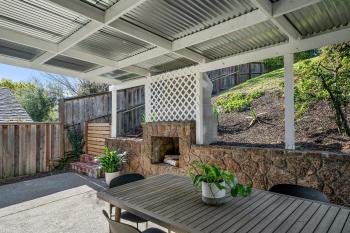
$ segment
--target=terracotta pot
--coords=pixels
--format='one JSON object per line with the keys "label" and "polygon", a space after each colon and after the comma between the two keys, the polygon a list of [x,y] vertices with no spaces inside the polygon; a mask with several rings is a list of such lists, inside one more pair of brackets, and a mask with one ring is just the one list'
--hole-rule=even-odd
{"label": "terracotta pot", "polygon": [[119,170],[118,172],[114,172],[110,173],[105,172],[105,180],[108,186],[109,186],[109,185],[112,180],[120,175],[120,174]]}

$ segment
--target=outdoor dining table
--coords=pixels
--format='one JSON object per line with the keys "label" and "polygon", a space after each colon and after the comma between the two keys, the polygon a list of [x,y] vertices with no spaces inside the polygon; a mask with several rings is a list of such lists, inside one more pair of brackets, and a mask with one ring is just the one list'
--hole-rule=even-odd
{"label": "outdoor dining table", "polygon": [[211,206],[204,204],[201,200],[201,193],[193,187],[189,177],[166,174],[145,179],[100,192],[96,195],[101,199],[111,204],[176,232],[275,232],[279,233],[288,232],[303,232],[308,233],[315,232],[350,233],[350,209],[345,207],[270,192],[254,189],[251,195],[247,197],[238,197],[232,198],[224,204],[219,206]]}

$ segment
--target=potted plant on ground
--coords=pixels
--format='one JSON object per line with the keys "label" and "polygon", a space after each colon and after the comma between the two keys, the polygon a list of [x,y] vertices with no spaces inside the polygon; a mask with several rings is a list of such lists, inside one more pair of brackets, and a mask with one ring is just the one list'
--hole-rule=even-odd
{"label": "potted plant on ground", "polygon": [[230,172],[221,168],[214,164],[210,164],[198,161],[193,161],[190,166],[189,171],[190,176],[192,180],[193,185],[202,191],[202,201],[207,204],[212,205],[218,205],[224,203],[227,199],[226,191],[229,191],[232,197],[241,196],[247,196],[251,193],[252,189],[252,181],[247,185],[240,184],[235,176]]}
{"label": "potted plant on ground", "polygon": [[109,185],[111,180],[116,177],[119,176],[122,163],[126,162],[126,152],[122,153],[119,153],[115,150],[111,149],[106,146],[104,148],[104,152],[103,156],[98,158],[98,160],[105,174],[105,178],[107,185]]}

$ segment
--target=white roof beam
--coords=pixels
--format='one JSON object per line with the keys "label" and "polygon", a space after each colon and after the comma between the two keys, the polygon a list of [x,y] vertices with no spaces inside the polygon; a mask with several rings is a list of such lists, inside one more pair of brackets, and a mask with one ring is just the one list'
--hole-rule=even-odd
{"label": "white roof beam", "polygon": [[18,32],[2,27],[0,27],[0,39],[19,44],[38,49],[55,53],[58,51],[58,45],[52,42],[33,37],[23,33]]}
{"label": "white roof beam", "polygon": [[269,18],[260,12],[261,11],[256,10],[225,22],[193,34],[174,41],[173,44],[173,50],[178,50],[213,39],[235,31],[266,21]]}
{"label": "white roof beam", "polygon": [[294,53],[308,50],[322,47],[323,46],[339,43],[345,42],[349,41],[350,29],[349,27],[333,32],[326,33],[316,36],[305,39],[297,40],[290,41],[289,43],[285,43],[267,47],[244,53],[226,58],[221,59],[204,64],[197,65],[198,70],[201,72],[205,72],[222,68],[239,65],[279,56],[290,53]]}
{"label": "white roof beam", "polygon": [[104,21],[105,24],[108,24],[119,18],[140,5],[146,1],[147,0],[120,0],[120,1],[113,5],[113,6],[106,10]]}
{"label": "white roof beam", "polygon": [[61,8],[63,8],[72,13],[76,14],[76,13],[82,16],[101,23],[104,23],[105,17],[105,13],[100,10],[88,4],[83,3],[79,0],[47,0],[51,3]]}
{"label": "white roof beam", "polygon": [[317,3],[321,2],[321,0],[281,0],[276,2],[272,5],[273,7],[273,16],[276,17],[281,16],[288,13],[298,10]]}
{"label": "white roof beam", "polygon": [[[40,59],[44,60],[51,57],[54,54],[58,54],[58,45],[54,43],[27,35],[26,34],[14,31],[1,27],[0,28],[0,39],[19,44],[27,46],[45,51],[47,52],[35,59],[37,61]],[[92,63],[108,67],[109,71],[119,69],[119,67],[116,61],[91,54],[91,53],[84,52],[74,49],[69,49],[60,54],[65,56]],[[145,70],[142,71],[136,68],[130,67],[129,71],[132,69],[136,71],[141,71],[136,74],[145,75]],[[33,64],[41,64],[40,61]]]}
{"label": "white roof beam", "polygon": [[165,49],[158,47],[155,48],[151,49],[142,53],[136,55],[122,60],[117,62],[117,68],[109,67],[102,67],[98,69],[88,72],[94,75],[99,75],[105,73],[107,73],[116,69],[120,69],[125,70],[125,68],[129,68],[135,64],[141,63],[156,57],[158,57],[169,53],[169,51]]}
{"label": "white roof beam", "polygon": [[[115,4],[104,13],[100,11],[99,13],[98,13],[90,8],[85,6],[86,5],[78,0],[50,0],[55,4],[61,7],[68,8],[66,9],[73,12],[72,8],[79,14],[83,15],[91,20],[88,24],[85,25],[76,32],[58,44],[58,49],[57,53],[53,53],[49,52],[44,54],[33,61],[34,63],[38,64],[42,64],[61,53],[72,47],[81,41],[82,41],[94,33],[101,29],[109,23],[117,19],[139,5],[146,0],[121,0]],[[79,6],[86,10],[86,12],[79,9]],[[101,23],[101,16],[103,21]],[[99,20],[95,20],[96,17]]]}
{"label": "white roof beam", "polygon": [[266,16],[270,18],[273,23],[285,34],[289,37],[290,40],[294,40],[302,38],[300,34],[294,27],[283,15],[300,9],[319,2],[322,0],[281,0],[275,3],[271,3],[270,0],[251,0],[255,5],[259,7],[259,10],[263,12]]}
{"label": "white roof beam", "polygon": [[172,52],[179,55],[187,58],[198,63],[202,63],[207,61],[208,59],[205,57],[188,49],[184,49],[181,51],[176,51],[179,49],[174,49],[173,46],[172,42],[166,39],[132,24],[122,20],[118,20],[113,22],[108,26],[110,26],[122,33],[155,46],[168,50],[168,52]]}
{"label": "white roof beam", "polygon": [[0,63],[27,68],[39,70],[45,72],[47,72],[59,74],[67,76],[80,78],[86,80],[101,83],[117,84],[121,81],[101,77],[95,76],[89,76],[84,73],[62,68],[49,65],[41,64],[35,64],[29,61],[16,58],[8,57],[9,56],[0,55]]}

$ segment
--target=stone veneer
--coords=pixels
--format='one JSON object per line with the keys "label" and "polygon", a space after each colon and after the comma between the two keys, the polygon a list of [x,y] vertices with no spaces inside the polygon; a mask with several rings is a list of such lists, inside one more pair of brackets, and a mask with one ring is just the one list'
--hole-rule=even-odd
{"label": "stone veneer", "polygon": [[[125,172],[136,172],[141,173],[147,176],[169,173],[181,175],[186,175],[187,168],[189,163],[194,160],[200,160],[217,164],[223,168],[231,171],[235,173],[241,182],[246,182],[252,178],[255,188],[268,190],[272,186],[276,184],[285,183],[297,184],[305,186],[313,187],[327,194],[332,202],[342,205],[350,206],[350,155],[339,154],[328,152],[304,151],[278,149],[224,146],[210,145],[194,145],[195,137],[192,133],[196,130],[193,122],[184,122],[166,123],[162,123],[149,123],[144,126],[144,139],[122,138],[111,138],[106,140],[106,144],[111,147],[128,151],[129,157],[128,163],[124,168]],[[154,133],[164,135],[162,136],[179,134],[180,138],[180,151],[181,155],[180,168],[157,164],[151,164],[150,159],[150,138]]]}

